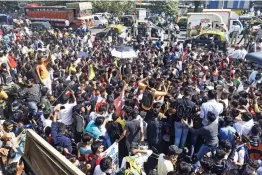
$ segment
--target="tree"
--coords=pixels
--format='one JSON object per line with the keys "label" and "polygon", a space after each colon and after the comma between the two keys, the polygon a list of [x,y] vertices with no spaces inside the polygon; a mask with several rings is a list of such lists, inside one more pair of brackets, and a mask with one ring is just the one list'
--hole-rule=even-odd
{"label": "tree", "polygon": [[16,2],[5,1],[1,1],[0,4],[1,9],[0,12],[3,13],[7,13],[11,12],[9,13],[14,12],[12,13],[16,12],[14,11],[19,9],[18,7],[18,3]]}
{"label": "tree", "polygon": [[124,12],[130,11],[134,11],[135,9],[135,1],[97,1],[92,3],[93,7],[93,11],[96,12],[106,12],[113,13],[119,15]]}
{"label": "tree", "polygon": [[178,5],[178,0],[167,0],[165,1],[151,1],[150,3],[152,4],[151,9],[152,10],[158,10],[165,13],[169,15],[177,15],[179,10]]}

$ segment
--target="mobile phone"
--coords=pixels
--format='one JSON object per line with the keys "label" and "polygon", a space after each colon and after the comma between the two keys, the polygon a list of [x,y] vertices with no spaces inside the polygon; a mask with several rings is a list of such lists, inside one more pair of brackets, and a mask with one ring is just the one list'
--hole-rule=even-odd
{"label": "mobile phone", "polygon": [[60,110],[65,109],[65,106],[61,106],[60,109]]}

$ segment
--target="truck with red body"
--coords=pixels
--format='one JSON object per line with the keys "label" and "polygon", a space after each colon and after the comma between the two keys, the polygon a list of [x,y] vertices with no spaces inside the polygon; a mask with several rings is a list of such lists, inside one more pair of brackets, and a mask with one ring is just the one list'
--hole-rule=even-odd
{"label": "truck with red body", "polygon": [[48,21],[52,26],[57,27],[67,27],[67,23],[74,29],[81,26],[81,25],[86,24],[89,28],[93,27],[94,23],[92,15],[92,6],[91,2],[78,2],[74,3],[66,3],[66,6],[42,6],[39,4],[27,4],[25,7],[25,15],[32,21]]}

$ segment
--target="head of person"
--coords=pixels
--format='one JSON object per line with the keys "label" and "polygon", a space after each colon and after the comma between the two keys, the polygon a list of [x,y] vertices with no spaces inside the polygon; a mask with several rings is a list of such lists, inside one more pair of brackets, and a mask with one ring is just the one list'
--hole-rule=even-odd
{"label": "head of person", "polygon": [[178,157],[182,152],[183,150],[179,148],[175,145],[172,145],[168,147],[168,152],[167,156],[168,160],[169,160],[173,163],[171,164],[176,164]]}
{"label": "head of person", "polygon": [[262,130],[260,125],[258,124],[257,124],[253,126],[251,130],[251,135],[254,136],[259,136],[260,137],[262,133]]}
{"label": "head of person", "polygon": [[202,158],[200,161],[201,168],[200,166],[199,173],[202,174],[207,173],[211,171],[212,165],[212,163],[213,165],[212,160],[209,159],[211,158]]}
{"label": "head of person", "polygon": [[220,160],[224,159],[224,158],[226,154],[226,152],[222,149],[220,148],[216,150],[215,159],[219,160],[220,162]]}
{"label": "head of person", "polygon": [[107,106],[106,105],[102,105],[98,110],[98,113],[102,115],[103,114],[107,111]]}
{"label": "head of person", "polygon": [[135,110],[132,110],[131,115],[132,119],[136,119],[139,114],[139,111],[137,109],[133,109]]}
{"label": "head of person", "polygon": [[67,126],[63,123],[59,122],[58,125],[58,132],[61,134],[65,134],[67,130],[66,127]]}
{"label": "head of person", "polygon": [[130,155],[132,156],[136,154],[137,153],[136,150],[139,149],[138,143],[134,142],[132,142],[130,148],[130,152],[131,150]]}
{"label": "head of person", "polygon": [[48,88],[47,87],[43,87],[41,91],[42,92],[42,96],[46,96],[48,93]]}
{"label": "head of person", "polygon": [[226,116],[224,119],[224,126],[226,127],[231,125],[232,123],[233,125],[233,118],[229,116]]}
{"label": "head of person", "polygon": [[94,141],[91,145],[91,149],[94,155],[95,154],[99,154],[103,152],[104,150],[103,142],[99,140]]}
{"label": "head of person", "polygon": [[185,88],[184,91],[184,96],[186,97],[190,97],[191,93],[191,92],[190,88]]}
{"label": "head of person", "polygon": [[98,117],[95,119],[95,123],[94,124],[98,127],[102,126],[105,120],[105,118],[103,117]]}
{"label": "head of person", "polygon": [[187,163],[183,161],[181,163],[180,161],[178,168],[179,174],[190,174],[191,170],[191,164]]}
{"label": "head of person", "polygon": [[228,140],[221,140],[219,144],[224,151],[228,154],[231,153],[232,147],[232,145],[230,141]]}
{"label": "head of person", "polygon": [[82,142],[85,144],[91,144],[93,141],[93,139],[91,135],[87,133],[83,133],[82,138]]}
{"label": "head of person", "polygon": [[241,117],[242,121],[243,121],[247,122],[251,120],[252,118],[251,114],[248,112],[243,112],[245,113],[241,113]]}
{"label": "head of person", "polygon": [[12,131],[13,129],[13,123],[12,125],[11,121],[7,120],[5,120],[3,124],[3,127],[4,131],[8,133]]}
{"label": "head of person", "polygon": [[111,157],[107,156],[108,157],[103,158],[100,163],[100,168],[102,172],[106,173],[110,173],[111,175],[112,171],[112,165],[113,161]]}
{"label": "head of person", "polygon": [[156,79],[152,78],[151,77],[148,81],[148,84],[150,88],[155,88],[155,87],[157,83]]}
{"label": "head of person", "polygon": [[208,94],[209,99],[216,99],[217,97],[217,92],[214,90],[210,90],[209,89]]}

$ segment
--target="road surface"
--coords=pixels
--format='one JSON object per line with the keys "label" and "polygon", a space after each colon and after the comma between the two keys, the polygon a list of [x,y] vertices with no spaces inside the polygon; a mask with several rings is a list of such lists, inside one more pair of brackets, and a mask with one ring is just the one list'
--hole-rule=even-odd
{"label": "road surface", "polygon": [[[178,41],[182,41],[186,39],[186,31],[179,31],[181,32],[177,35],[176,35],[178,39]],[[98,33],[104,30],[104,29],[93,28],[92,30],[91,28],[91,32],[94,34]],[[231,53],[234,49],[235,48],[231,47],[229,49],[229,53]],[[238,41],[239,42],[241,40],[242,36],[239,36]],[[244,40],[242,40],[242,43],[241,41],[240,45],[243,44]],[[166,39],[168,37],[166,33],[165,36]],[[153,40],[157,40],[157,38],[153,38]]]}

